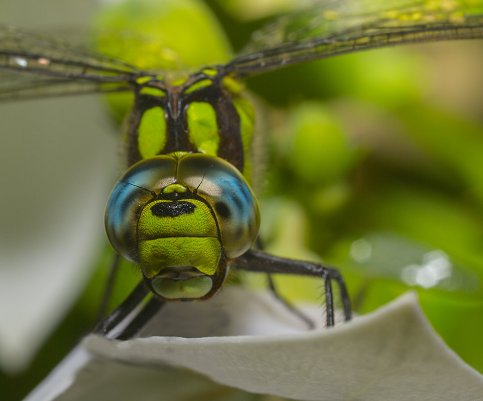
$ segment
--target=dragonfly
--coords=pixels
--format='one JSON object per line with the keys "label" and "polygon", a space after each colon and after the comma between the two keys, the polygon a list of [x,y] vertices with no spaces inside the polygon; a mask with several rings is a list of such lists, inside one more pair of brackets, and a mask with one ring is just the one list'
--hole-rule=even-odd
{"label": "dragonfly", "polygon": [[[261,273],[315,276],[323,280],[327,327],[335,324],[334,283],[339,291],[344,319],[351,320],[350,298],[343,278],[337,269],[326,265],[278,257],[263,251],[258,235],[260,215],[257,199],[251,187],[250,148],[253,134],[244,105],[247,98],[237,83],[248,77],[262,74],[291,65],[359,51],[403,44],[458,39],[479,39],[483,37],[483,2],[476,0],[459,1],[407,0],[392,1],[315,1],[310,8],[281,16],[255,32],[243,51],[225,64],[203,66],[198,70],[187,72],[183,78],[171,79],[170,71],[143,69],[124,61],[47,38],[8,27],[0,27],[0,96],[3,101],[93,93],[130,92],[135,100],[127,124],[126,158],[128,169],[116,184],[108,202],[105,220],[107,236],[118,254],[139,266],[142,280],[122,304],[96,327],[95,332],[107,335],[149,296],[144,308],[117,338],[130,338],[168,300],[203,300],[214,296],[223,285],[231,269]],[[208,122],[209,129],[202,132],[196,124],[196,115]],[[273,281],[269,280],[270,287],[276,293]]]}

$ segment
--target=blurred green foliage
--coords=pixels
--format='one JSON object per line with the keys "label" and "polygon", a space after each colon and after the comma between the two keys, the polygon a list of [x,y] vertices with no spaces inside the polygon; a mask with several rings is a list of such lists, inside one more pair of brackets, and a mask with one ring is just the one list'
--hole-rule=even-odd
{"label": "blurred green foliage", "polygon": [[[260,96],[273,111],[270,120],[271,126],[262,213],[263,235],[270,251],[287,256],[320,259],[341,269],[348,283],[357,313],[367,313],[408,290],[417,291],[423,308],[434,327],[452,349],[476,369],[483,372],[483,352],[477,339],[483,337],[483,213],[481,156],[483,151],[483,105],[466,110],[456,104],[450,108],[452,92],[443,81],[434,79],[432,70],[437,66],[447,77],[461,73],[443,65],[436,66],[431,57],[451,63],[451,47],[436,46],[427,53],[419,48],[384,49],[295,66],[248,80],[249,88]],[[310,279],[279,278],[284,293],[293,298],[316,300],[320,287]],[[469,76],[458,82],[466,87],[469,98],[482,77]],[[227,13],[237,14],[228,3],[219,1]],[[237,27],[231,24],[231,35],[235,34]],[[473,49],[481,49],[481,44],[475,43]]]}
{"label": "blurred green foliage", "polygon": [[[262,199],[262,235],[269,251],[283,255],[323,261],[339,267],[347,281],[357,314],[369,312],[408,290],[417,291],[423,308],[434,327],[452,349],[477,370],[483,373],[483,350],[480,345],[483,332],[483,172],[481,165],[483,150],[483,104],[478,105],[469,111],[441,99],[451,95],[443,83],[432,76],[432,57],[450,61],[454,49],[467,43],[445,46],[435,45],[428,53],[417,48],[378,50],[288,68],[248,80],[247,85],[263,109],[265,142]],[[8,381],[13,393],[22,394],[39,381],[93,324],[111,253],[107,249],[102,255],[97,271],[81,298],[40,353],[30,371]],[[225,2],[212,0],[207,2],[225,30],[236,52],[248,38],[249,32],[264,22],[259,20],[238,20],[230,8],[237,1]],[[319,300],[321,287],[319,281],[281,277],[279,281],[282,292],[292,298]],[[119,302],[138,279],[135,267],[124,268],[111,307]],[[202,42],[216,49],[215,60],[227,54],[226,39],[211,20],[206,31],[215,36]],[[170,30],[190,29],[181,15],[163,17],[172,23]],[[468,76],[459,82],[470,92],[477,90],[473,82],[476,77]],[[122,22],[106,12],[104,21],[111,19],[122,28]],[[443,76],[461,73],[445,69],[442,62]],[[210,60],[210,51],[204,47],[203,60]],[[474,58],[477,52],[468,51],[465,57]],[[187,44],[182,50],[203,46]],[[468,49],[481,49],[481,44],[474,44]],[[166,38],[177,38],[168,31]],[[5,378],[0,378],[0,385],[4,387]],[[161,30],[166,27],[160,24],[156,28]]]}

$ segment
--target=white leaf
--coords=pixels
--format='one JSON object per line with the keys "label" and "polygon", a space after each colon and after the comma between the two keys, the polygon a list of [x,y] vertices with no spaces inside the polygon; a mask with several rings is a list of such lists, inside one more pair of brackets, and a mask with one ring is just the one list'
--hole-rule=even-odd
{"label": "white leaf", "polygon": [[[434,332],[420,310],[415,295],[408,294],[375,312],[330,329],[305,330],[294,318],[267,295],[257,294],[238,288],[228,288],[212,300],[198,303],[173,303],[166,306],[144,330],[144,337],[121,342],[93,335],[87,337],[81,346],[91,355],[83,368],[63,369],[64,380],[52,377],[44,383],[44,395],[53,390],[61,401],[96,399],[121,401],[136,400],[176,400],[175,396],[190,391],[192,380],[199,381],[199,377],[187,372],[185,368],[207,377],[220,384],[253,393],[271,394],[299,400],[416,401],[432,399],[440,401],[479,401],[483,392],[483,377],[462,362],[442,341]],[[38,391],[28,401],[46,401],[54,398],[42,397]],[[68,383],[59,389],[58,382]]]}
{"label": "white leaf", "polygon": [[0,202],[0,286],[0,368],[13,372],[26,366],[38,348],[68,309],[89,277],[89,266],[93,266],[104,234],[103,216],[106,199],[115,178],[114,170],[116,141],[107,123],[102,124],[102,105],[93,97],[84,97],[79,99],[45,100],[41,102],[28,102],[2,105],[0,110],[3,130],[0,161],[2,196]]}

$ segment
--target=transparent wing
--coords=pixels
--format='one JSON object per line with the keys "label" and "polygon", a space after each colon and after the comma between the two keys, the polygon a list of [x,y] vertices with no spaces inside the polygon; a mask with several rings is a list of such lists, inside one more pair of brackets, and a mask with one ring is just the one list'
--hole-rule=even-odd
{"label": "transparent wing", "polygon": [[117,92],[131,90],[131,86],[129,82],[125,81],[113,82],[106,82],[86,80],[78,78],[50,78],[40,77],[34,74],[19,75],[19,72],[0,71],[0,102],[36,98],[88,93],[109,92]]}
{"label": "transparent wing", "polygon": [[144,72],[124,62],[102,55],[91,52],[81,47],[28,33],[10,27],[0,26],[0,101],[14,99],[67,94],[108,91],[119,91],[129,89],[131,83]]}
{"label": "transparent wing", "polygon": [[453,39],[483,38],[483,0],[318,0],[313,8],[283,16],[254,33],[251,41],[243,53],[226,65],[227,71],[241,75],[247,75],[276,69],[286,65],[362,50],[408,43]]}

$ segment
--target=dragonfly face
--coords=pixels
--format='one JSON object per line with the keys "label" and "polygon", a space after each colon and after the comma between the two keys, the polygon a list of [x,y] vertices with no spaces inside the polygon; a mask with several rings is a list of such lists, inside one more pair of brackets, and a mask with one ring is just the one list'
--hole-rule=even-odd
{"label": "dragonfly face", "polygon": [[[227,275],[227,261],[244,253],[251,247],[258,233],[259,221],[258,204],[248,184],[238,169],[242,170],[245,163],[241,124],[241,118],[234,103],[241,94],[230,89],[214,70],[206,70],[190,77],[180,85],[169,85],[155,77],[140,78],[133,110],[130,119],[127,145],[129,165],[136,163],[124,175],[114,189],[108,204],[105,219],[108,236],[113,246],[120,254],[139,265],[146,281],[155,294],[165,299],[185,299],[208,298],[218,290]],[[248,142],[252,132],[244,132],[244,140]]]}
{"label": "dragonfly face", "polygon": [[140,161],[129,169],[115,187],[108,203],[105,222],[109,239],[116,250],[123,256],[139,265],[148,284],[155,294],[166,299],[181,299],[208,298],[216,292],[223,282],[227,273],[227,261],[244,253],[250,248],[258,233],[259,215],[257,202],[250,188],[238,170],[221,158],[203,154],[176,152],[165,156],[158,156]]}

